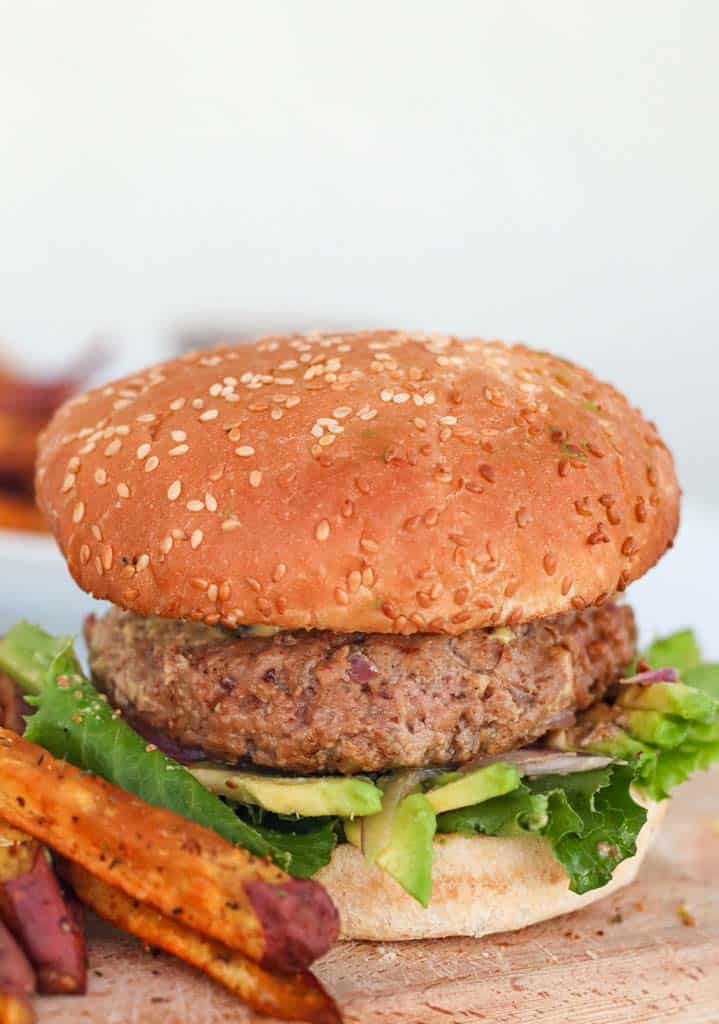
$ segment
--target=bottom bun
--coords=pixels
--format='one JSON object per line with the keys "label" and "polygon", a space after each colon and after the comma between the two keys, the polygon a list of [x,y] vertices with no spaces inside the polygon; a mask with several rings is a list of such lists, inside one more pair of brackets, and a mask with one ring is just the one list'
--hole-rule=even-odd
{"label": "bottom bun", "polygon": [[548,843],[539,837],[439,836],[435,841],[432,901],[426,910],[383,871],[367,863],[359,850],[345,843],[336,849],[330,863],[314,877],[327,888],[341,916],[341,939],[388,941],[463,936],[479,937],[493,933],[514,930],[582,908],[633,882],[665,814],[667,802],[649,805],[647,821],[639,835],[636,855],[620,863],[608,885],[579,896],[569,890],[568,876],[554,857]]}

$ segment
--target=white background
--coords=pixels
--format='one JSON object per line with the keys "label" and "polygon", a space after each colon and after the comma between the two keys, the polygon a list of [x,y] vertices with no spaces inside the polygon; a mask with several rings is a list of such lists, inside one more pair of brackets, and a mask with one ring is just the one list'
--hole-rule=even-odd
{"label": "white background", "polygon": [[633,0],[626,2],[435,0],[128,0],[124,2],[0,0],[0,337],[35,361],[63,357],[100,330],[127,345],[129,361],[144,361],[179,328],[208,324],[250,331],[266,327],[392,325],[521,338],[575,357],[625,388],[660,424],[677,450],[687,493],[719,502],[717,379],[719,372],[718,240],[719,236],[719,5],[713,0]]}
{"label": "white background", "polygon": [[[583,361],[627,391],[659,423],[677,456],[691,512],[719,504],[719,305],[717,291],[719,220],[719,5],[713,0],[606,0],[602,2],[501,0],[205,0],[64,1],[0,0],[0,337],[34,365],[62,364],[96,332],[115,339],[122,364],[149,362],[168,349],[179,331],[206,325],[249,333],[269,328],[395,325],[527,340]],[[712,585],[719,558],[712,510],[701,513],[707,543],[693,560]]]}

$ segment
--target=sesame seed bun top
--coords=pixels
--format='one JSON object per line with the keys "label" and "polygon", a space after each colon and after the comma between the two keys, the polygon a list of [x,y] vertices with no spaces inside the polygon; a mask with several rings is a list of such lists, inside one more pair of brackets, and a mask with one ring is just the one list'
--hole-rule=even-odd
{"label": "sesame seed bun top", "polygon": [[671,456],[655,430],[615,389],[562,358],[496,342],[379,331],[354,334],[269,337],[252,344],[192,354],[72,399],[59,410],[41,441],[37,474],[38,500],[80,587],[137,613],[226,624],[263,623],[285,628],[328,628],[336,631],[447,632],[518,622],[599,604],[652,566],[671,543],[678,524],[679,491]]}

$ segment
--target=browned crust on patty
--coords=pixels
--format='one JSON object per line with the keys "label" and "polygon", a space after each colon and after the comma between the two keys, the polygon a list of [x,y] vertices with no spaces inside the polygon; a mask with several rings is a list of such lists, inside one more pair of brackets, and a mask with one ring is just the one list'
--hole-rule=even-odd
{"label": "browned crust on patty", "polygon": [[203,748],[211,757],[230,763],[241,762],[296,772],[353,772],[465,763],[476,755],[500,753],[538,739],[563,713],[582,709],[599,699],[634,655],[636,634],[632,610],[610,602],[602,607],[514,627],[513,638],[487,630],[471,631],[455,637],[435,635],[336,634],[327,631],[282,633],[270,638],[239,637],[223,631],[160,619],[146,619],[114,609],[104,619],[88,619],[86,633],[94,679],[119,708],[186,746]]}

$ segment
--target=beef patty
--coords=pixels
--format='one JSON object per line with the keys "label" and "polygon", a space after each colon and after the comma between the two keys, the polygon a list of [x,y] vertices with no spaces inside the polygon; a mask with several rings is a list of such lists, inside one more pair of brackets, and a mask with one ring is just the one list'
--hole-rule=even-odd
{"label": "beef patty", "polygon": [[85,631],[95,683],[129,716],[165,733],[184,746],[203,749],[211,757],[227,763],[247,763],[296,772],[377,772],[391,768],[462,764],[478,754],[498,754],[535,740],[560,719],[599,700],[635,654],[635,630],[631,608],[609,602],[601,607],[505,629],[470,631],[458,636],[433,635],[340,634],[329,632],[281,632],[269,637],[243,636],[197,624],[140,616],[114,609],[101,619],[88,618]]}

